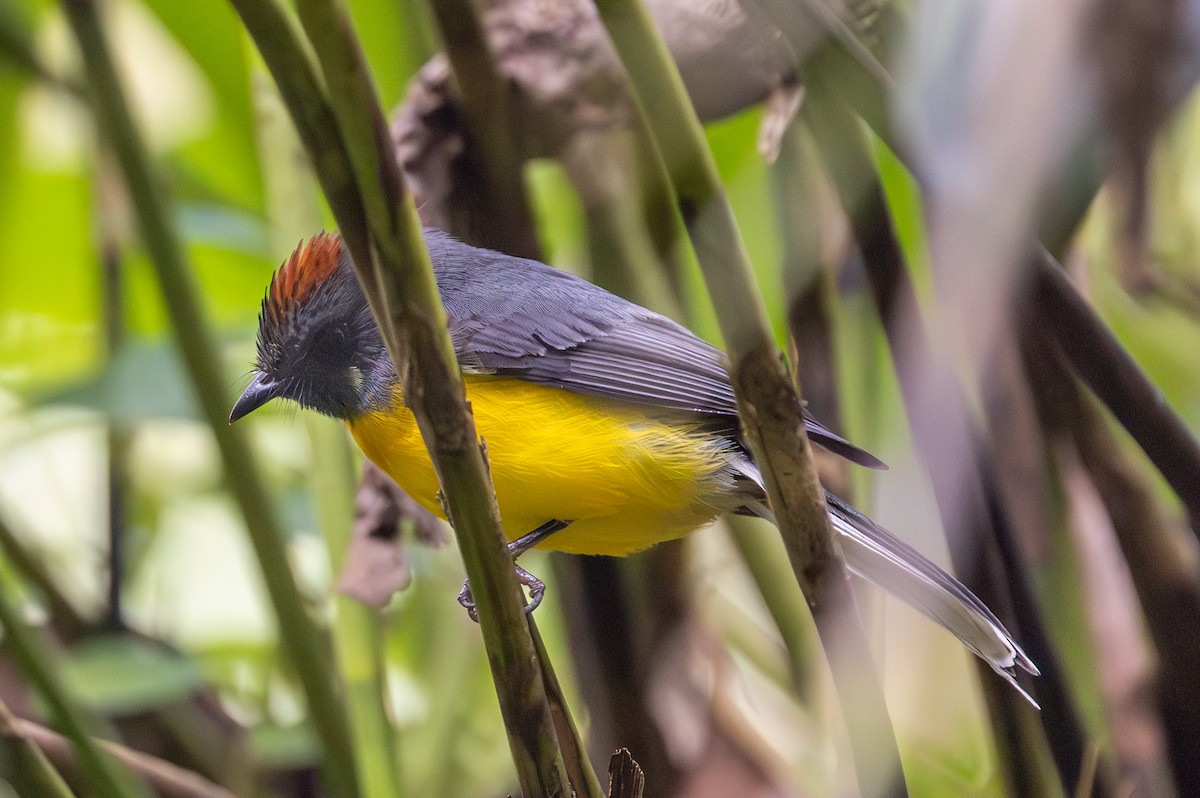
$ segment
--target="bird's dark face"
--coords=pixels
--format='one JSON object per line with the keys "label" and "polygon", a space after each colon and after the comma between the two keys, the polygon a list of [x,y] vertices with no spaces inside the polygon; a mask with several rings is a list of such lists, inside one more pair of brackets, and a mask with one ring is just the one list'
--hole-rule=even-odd
{"label": "bird's dark face", "polygon": [[323,233],[300,246],[274,276],[263,301],[257,341],[258,356],[254,378],[233,408],[230,418],[231,424],[274,398],[290,399],[308,408],[341,419],[351,419],[386,398],[393,370],[340,236]]}

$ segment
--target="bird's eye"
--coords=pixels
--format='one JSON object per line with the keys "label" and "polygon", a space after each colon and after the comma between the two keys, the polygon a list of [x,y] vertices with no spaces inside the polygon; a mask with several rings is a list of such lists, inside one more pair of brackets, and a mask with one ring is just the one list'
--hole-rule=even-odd
{"label": "bird's eye", "polygon": [[306,356],[319,358],[323,360],[338,360],[348,353],[349,333],[345,324],[331,323],[322,326],[313,331],[308,337],[306,348]]}
{"label": "bird's eye", "polygon": [[314,345],[324,345],[337,343],[345,340],[345,332],[341,325],[333,324],[328,324],[322,326],[313,332],[310,338],[310,342]]}

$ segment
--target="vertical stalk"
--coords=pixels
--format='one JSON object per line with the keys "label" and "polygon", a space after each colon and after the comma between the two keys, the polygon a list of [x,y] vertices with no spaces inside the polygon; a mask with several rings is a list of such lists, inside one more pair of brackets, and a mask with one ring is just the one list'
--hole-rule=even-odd
{"label": "vertical stalk", "polygon": [[135,209],[143,241],[157,274],[172,324],[204,416],[213,430],[223,462],[228,484],[243,513],[279,625],[279,633],[302,684],[316,731],[324,746],[324,771],[333,795],[349,797],[358,793],[351,733],[327,642],[307,607],[293,579],[281,529],[251,451],[240,430],[227,424],[229,398],[223,389],[227,383],[213,335],[202,312],[197,289],[180,241],[172,224],[168,197],[153,171],[147,149],[131,117],[94,0],[63,0],[63,7],[81,51],[97,126],[122,171]]}
{"label": "vertical stalk", "polygon": [[855,611],[840,550],[833,536],[802,421],[800,400],[768,330],[762,299],[754,280],[742,241],[699,122],[689,102],[678,73],[643,4],[635,0],[599,0],[598,9],[632,81],[640,109],[656,140],[726,339],[743,432],[764,477],[771,506],[777,517],[793,570],[813,611],[846,715],[860,788],[867,794],[891,793],[893,774],[900,772],[899,752],[878,681],[870,671],[870,654]]}
{"label": "vertical stalk", "polygon": [[[111,186],[119,185],[119,179],[106,149],[97,147],[94,206],[97,219],[95,235],[101,273],[105,350],[108,368],[113,368],[124,340],[124,302],[121,270],[122,250],[109,203],[113,201]],[[122,590],[125,572],[126,500],[126,454],[130,439],[129,423],[111,413],[107,425],[108,568],[107,603],[103,625],[112,632],[125,629],[122,601]]]}
{"label": "vertical stalk", "polygon": [[232,0],[275,78],[344,233],[363,286],[437,470],[475,596],[483,635],[518,777],[526,795],[567,795],[569,790],[535,652],[500,525],[493,492],[466,401],[461,378],[412,201],[403,182],[365,60],[343,5],[315,0],[299,3],[301,20],[316,52],[328,91],[321,85],[286,12],[276,0]]}
{"label": "vertical stalk", "polygon": [[[395,733],[386,711],[382,633],[378,612],[347,596],[335,595],[332,630],[338,670],[346,689],[347,707],[355,737],[354,744],[359,782],[364,798],[399,798],[401,791]],[[304,166],[303,150],[280,99],[253,51],[248,55],[257,62],[251,74],[251,91],[256,110],[258,146],[266,190],[266,209],[273,254],[281,259],[307,235],[320,228],[322,219],[312,172]],[[311,453],[309,477],[318,528],[325,542],[333,575],[342,571],[355,514],[355,464],[343,424],[309,412],[304,417]]]}

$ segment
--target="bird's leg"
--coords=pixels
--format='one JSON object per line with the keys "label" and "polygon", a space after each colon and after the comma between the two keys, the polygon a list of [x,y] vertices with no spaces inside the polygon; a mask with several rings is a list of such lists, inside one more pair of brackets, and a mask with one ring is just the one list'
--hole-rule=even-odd
{"label": "bird's leg", "polygon": [[[508,550],[514,562],[515,571],[519,582],[529,589],[530,599],[524,610],[527,614],[533,612],[540,604],[545,592],[545,584],[520,566],[515,564],[515,560],[527,551],[546,539],[551,535],[567,527],[572,521],[551,520],[508,544]],[[465,580],[458,596],[458,601],[467,611],[470,618],[478,623],[478,616],[469,580]]]}

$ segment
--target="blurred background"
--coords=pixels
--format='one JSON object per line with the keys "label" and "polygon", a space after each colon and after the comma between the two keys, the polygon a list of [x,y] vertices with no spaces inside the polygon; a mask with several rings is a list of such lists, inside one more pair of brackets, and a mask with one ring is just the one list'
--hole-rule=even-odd
{"label": "blurred background", "polygon": [[[1029,685],[1044,710],[1031,713],[947,634],[866,584],[854,585],[904,765],[890,794],[939,795],[1200,795],[1200,658],[1200,581],[1196,551],[1200,402],[1200,109],[1190,96],[1200,69],[1200,3],[1105,0],[1058,2],[735,0],[703,4],[650,2],[702,120],[780,345],[791,352],[813,414],[890,464],[889,472],[854,471],[818,455],[823,480],[889,529],[963,578],[996,610],[1045,673]],[[319,775],[328,753],[316,733],[240,508],[178,347],[187,330],[168,309],[111,146],[97,136],[73,31],[54,2],[0,0],[0,589],[73,701],[115,739],[209,779],[190,793],[151,779],[160,795],[342,795]],[[719,345],[711,304],[615,55],[589,2],[478,2],[499,82],[456,88],[433,11],[423,0],[347,0],[422,218],[472,242],[543,259],[674,317]],[[843,720],[805,603],[772,527],[740,518],[624,561],[531,554],[522,562],[550,584],[538,621],[597,770],[623,745],[647,772],[646,796],[857,795]],[[276,402],[244,423],[301,595],[325,632],[354,729],[358,795],[503,796],[518,791],[480,635],[454,600],[464,575],[452,535],[377,481],[357,495],[363,460],[336,423]],[[231,406],[252,368],[257,311],[271,273],[302,239],[334,225],[270,76],[232,6],[218,0],[114,0],[96,4],[201,301],[202,323],[219,344],[221,390]],[[56,744],[13,718],[53,726],[44,691],[4,636],[0,660],[0,795],[31,796],[25,739]],[[500,90],[508,99],[504,131],[522,175],[529,216],[482,175],[495,148],[472,120],[471,98]]]}

